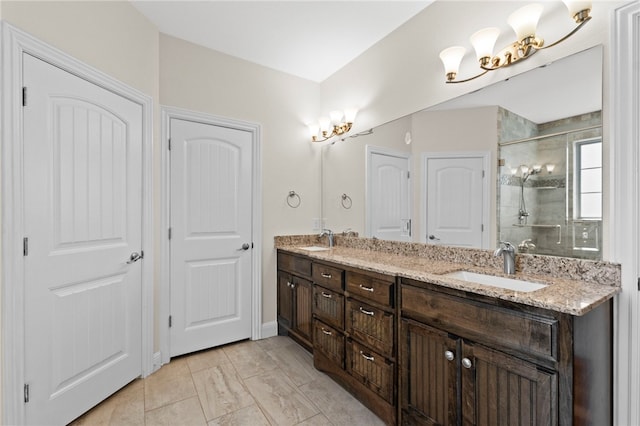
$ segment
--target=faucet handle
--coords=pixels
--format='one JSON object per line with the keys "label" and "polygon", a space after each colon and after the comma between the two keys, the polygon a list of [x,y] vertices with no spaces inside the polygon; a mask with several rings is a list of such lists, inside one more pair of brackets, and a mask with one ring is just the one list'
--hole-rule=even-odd
{"label": "faucet handle", "polygon": [[515,250],[515,246],[509,242],[507,241],[499,241],[500,245],[504,246],[504,249],[510,251],[511,251]]}

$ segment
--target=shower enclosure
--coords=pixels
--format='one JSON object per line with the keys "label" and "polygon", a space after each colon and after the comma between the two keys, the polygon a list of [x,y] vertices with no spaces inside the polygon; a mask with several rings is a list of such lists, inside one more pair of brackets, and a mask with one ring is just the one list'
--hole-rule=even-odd
{"label": "shower enclosure", "polygon": [[578,130],[564,131],[546,135],[500,143],[498,195],[498,241],[509,241],[517,248],[518,252],[593,259],[601,259],[602,232],[602,126],[592,126]]}

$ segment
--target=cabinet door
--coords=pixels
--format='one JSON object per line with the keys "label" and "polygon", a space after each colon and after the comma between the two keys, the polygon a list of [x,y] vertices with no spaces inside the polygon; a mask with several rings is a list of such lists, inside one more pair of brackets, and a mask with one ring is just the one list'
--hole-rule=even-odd
{"label": "cabinet door", "polygon": [[293,326],[300,336],[312,343],[312,282],[297,277],[293,277],[294,291],[294,302],[295,306],[294,313],[295,318]]}
{"label": "cabinet door", "polygon": [[446,425],[456,425],[456,410],[457,348],[459,339],[450,338],[447,333],[421,324],[406,320],[402,320],[401,343],[401,367],[403,424]]}
{"label": "cabinet door", "polygon": [[278,271],[278,281],[277,296],[278,300],[277,309],[278,321],[281,326],[288,329],[292,327],[293,321],[293,283],[291,275],[282,271]]}
{"label": "cabinet door", "polygon": [[462,347],[461,374],[462,402],[462,425],[556,425],[558,421],[557,405],[558,397],[557,373],[540,370],[535,365],[517,358],[487,348],[480,345],[470,345],[465,342]]}

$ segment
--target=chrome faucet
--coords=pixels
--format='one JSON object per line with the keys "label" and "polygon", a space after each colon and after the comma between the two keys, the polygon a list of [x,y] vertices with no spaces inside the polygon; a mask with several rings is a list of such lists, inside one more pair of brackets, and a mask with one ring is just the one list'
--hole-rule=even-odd
{"label": "chrome faucet", "polygon": [[494,251],[494,256],[498,256],[503,255],[504,261],[504,272],[507,274],[515,274],[515,247],[509,242],[502,242],[501,240],[499,248]]}
{"label": "chrome faucet", "polygon": [[332,248],[334,244],[334,236],[333,232],[329,229],[323,229],[319,236],[320,237],[322,237],[327,236],[328,238],[329,247]]}
{"label": "chrome faucet", "polygon": [[357,233],[350,228],[346,228],[342,233],[343,236],[348,237],[353,237],[357,236]]}
{"label": "chrome faucet", "polygon": [[535,251],[536,247],[535,243],[533,243],[532,239],[524,239],[518,246],[518,250],[521,252],[530,252]]}

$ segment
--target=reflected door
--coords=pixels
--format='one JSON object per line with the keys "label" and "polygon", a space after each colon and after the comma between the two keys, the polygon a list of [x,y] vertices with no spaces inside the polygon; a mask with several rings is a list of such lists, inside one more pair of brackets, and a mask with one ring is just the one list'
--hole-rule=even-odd
{"label": "reflected door", "polygon": [[483,212],[484,183],[483,157],[459,157],[435,157],[426,159],[427,192],[426,199],[427,243],[467,247],[482,248],[484,223]]}
{"label": "reflected door", "polygon": [[171,260],[171,326],[170,335],[171,357],[251,337],[251,283],[252,245],[251,239],[252,199],[252,137],[251,132],[172,118],[170,124],[171,150],[171,238],[170,242]]}
{"label": "reflected door", "polygon": [[25,406],[27,424],[66,424],[141,374],[141,261],[127,263],[132,253],[141,251],[142,201],[142,107],[124,98],[29,55],[24,55],[24,83],[27,88],[28,100],[24,109],[24,225],[28,241],[25,250],[25,382],[29,387],[29,401]]}
{"label": "reflected door", "polygon": [[367,168],[368,212],[368,236],[386,240],[405,241],[412,241],[412,236],[409,193],[410,189],[409,159],[404,152],[398,155],[385,152],[369,152]]}

